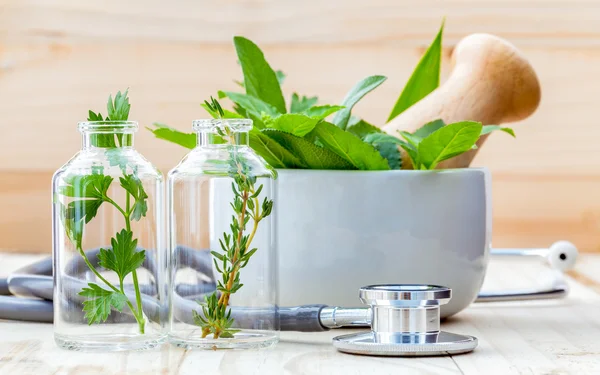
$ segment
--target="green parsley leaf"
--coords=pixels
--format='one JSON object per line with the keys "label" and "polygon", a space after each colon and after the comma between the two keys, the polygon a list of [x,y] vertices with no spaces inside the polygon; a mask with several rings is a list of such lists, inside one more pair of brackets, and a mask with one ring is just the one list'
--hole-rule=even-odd
{"label": "green parsley leaf", "polygon": [[128,95],[128,88],[122,95],[120,91],[116,95],[113,102],[112,95],[109,95],[108,103],[107,104],[108,117],[112,121],[127,121],[129,116],[130,107]]}
{"label": "green parsley leaf", "polygon": [[145,258],[145,250],[137,251],[137,239],[133,239],[133,232],[124,229],[116,233],[116,237],[111,239],[112,249],[100,249],[99,251],[98,258],[101,266],[105,268],[116,272],[120,280],[123,281],[127,275],[141,266]]}
{"label": "green parsley leaf", "polygon": [[85,217],[85,223],[87,223],[95,217],[99,208],[104,201],[113,179],[112,177],[99,174],[92,174],[81,176],[67,176],[64,180],[67,185],[59,187],[58,192],[64,196],[78,198],[91,198],[89,199],[80,199],[69,202],[66,211],[66,218],[71,220],[78,221]]}
{"label": "green parsley leaf", "polygon": [[111,311],[111,307],[121,312],[128,298],[123,294],[107,290],[102,288],[96,284],[92,283],[88,283],[88,288],[83,288],[79,295],[86,297],[88,298],[83,302],[85,315],[89,325],[106,321]]}
{"label": "green parsley leaf", "polygon": [[132,220],[140,221],[141,217],[145,217],[148,209],[147,204],[147,200],[148,196],[145,191],[141,180],[134,174],[128,174],[123,177],[119,178],[121,186],[135,199],[134,203],[131,209],[130,218]]}

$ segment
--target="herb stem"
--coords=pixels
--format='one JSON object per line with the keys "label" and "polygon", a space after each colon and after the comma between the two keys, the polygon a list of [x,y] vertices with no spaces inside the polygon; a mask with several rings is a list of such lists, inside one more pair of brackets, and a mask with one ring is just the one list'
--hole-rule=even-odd
{"label": "herb stem", "polygon": [[101,280],[110,288],[114,291],[118,293],[120,289],[118,289],[102,276],[91,263],[87,257],[87,256],[80,245],[77,248],[84,261],[90,270]]}
{"label": "herb stem", "polygon": [[[105,195],[103,198],[105,201],[113,205],[127,220],[126,224],[129,228],[128,221],[128,217],[129,215],[113,200],[109,197]],[[130,194],[126,195],[129,196],[129,195]]]}
{"label": "herb stem", "polygon": [[[136,297],[137,313],[133,308],[133,306],[130,306],[138,322],[139,329],[141,334],[144,334],[145,324],[143,315],[141,294],[137,274],[137,270],[133,270],[132,275],[133,283]],[[113,200],[113,203],[121,212],[124,216],[127,231],[131,231],[131,227],[130,220],[131,210],[130,195],[129,192],[126,196],[126,206],[125,210],[120,209]]]}

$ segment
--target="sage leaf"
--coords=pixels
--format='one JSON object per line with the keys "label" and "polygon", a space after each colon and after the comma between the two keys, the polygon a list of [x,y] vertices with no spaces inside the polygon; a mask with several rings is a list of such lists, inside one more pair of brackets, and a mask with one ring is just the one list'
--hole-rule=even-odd
{"label": "sage leaf", "polygon": [[156,138],[165,140],[182,146],[186,148],[191,149],[195,148],[197,143],[196,138],[197,138],[196,134],[192,133],[185,133],[170,127],[164,124],[156,123],[152,123],[157,128],[153,129],[148,127],[145,127],[149,130],[154,134]]}
{"label": "sage leaf", "polygon": [[297,136],[302,137],[312,131],[320,119],[311,117],[305,115],[294,113],[289,114],[285,114],[278,117],[266,124],[267,127],[287,132]]}
{"label": "sage leaf", "polygon": [[418,146],[418,164],[426,169],[435,169],[438,163],[463,153],[471,149],[479,138],[482,130],[482,126],[480,122],[464,121],[447,125],[432,133],[421,141]]}
{"label": "sage leaf", "polygon": [[516,136],[513,129],[507,127],[503,127],[496,125],[486,125],[482,127],[481,135],[489,134],[490,133],[497,130],[502,131],[510,135],[515,138],[516,138]]}
{"label": "sage leaf", "polygon": [[264,129],[263,133],[276,141],[284,148],[300,158],[309,169],[338,169],[342,170],[355,169],[353,165],[342,158],[335,153],[329,150],[316,145],[304,139],[285,132],[273,129]]}
{"label": "sage leaf", "polygon": [[335,114],[337,115],[333,118],[333,123],[342,129],[346,129],[351,115],[352,108],[367,94],[382,84],[388,77],[383,76],[370,76],[360,81],[348,92],[341,105],[346,107]]}
{"label": "sage leaf", "polygon": [[293,93],[292,96],[290,110],[291,113],[301,113],[307,110],[316,104],[318,100],[318,97],[308,97],[304,96],[300,97],[297,93]]}
{"label": "sage leaf", "polygon": [[315,117],[319,119],[324,119],[330,115],[344,108],[343,106],[322,105],[324,106],[314,106],[302,112],[306,115],[311,117]]}
{"label": "sage leaf", "polygon": [[358,169],[365,170],[389,170],[390,168],[388,163],[373,146],[364,142],[356,136],[339,128],[331,123],[325,122],[320,122],[315,127],[313,133],[324,146],[346,160]]}
{"label": "sage leaf", "polygon": [[266,134],[261,133],[258,129],[254,128],[250,131],[249,143],[252,149],[256,152],[269,164],[274,168],[304,168],[307,166],[301,160],[290,151],[271,138]]}
{"label": "sage leaf", "polygon": [[286,113],[286,107],[279,81],[283,75],[278,76],[268,63],[265,58],[263,53],[257,45],[248,39],[237,35],[234,39],[235,48],[243,72],[244,80],[244,86],[248,95],[258,99],[274,107],[280,113]]}
{"label": "sage leaf", "polygon": [[444,20],[435,38],[418,63],[396,102],[388,118],[387,123],[417,102],[429,94],[439,86],[440,78],[442,43],[442,37],[444,26]]}

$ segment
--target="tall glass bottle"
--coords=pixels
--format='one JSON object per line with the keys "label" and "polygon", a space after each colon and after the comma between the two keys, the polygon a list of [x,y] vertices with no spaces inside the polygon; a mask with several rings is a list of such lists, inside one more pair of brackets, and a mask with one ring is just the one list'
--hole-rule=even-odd
{"label": "tall glass bottle", "polygon": [[172,344],[188,348],[246,348],[265,347],[275,344],[279,337],[277,268],[275,246],[273,209],[276,172],[249,147],[249,133],[253,121],[246,119],[207,119],[193,121],[193,128],[197,134],[197,146],[168,174],[169,250],[171,256],[169,338]]}
{"label": "tall glass bottle", "polygon": [[54,318],[54,337],[59,347],[74,350],[94,350],[109,351],[152,348],[166,339],[166,300],[167,292],[165,276],[168,258],[164,241],[163,198],[164,180],[162,174],[133,147],[133,136],[138,127],[137,122],[128,121],[79,122],[79,129],[83,137],[83,148],[54,174],[52,183],[53,203]]}

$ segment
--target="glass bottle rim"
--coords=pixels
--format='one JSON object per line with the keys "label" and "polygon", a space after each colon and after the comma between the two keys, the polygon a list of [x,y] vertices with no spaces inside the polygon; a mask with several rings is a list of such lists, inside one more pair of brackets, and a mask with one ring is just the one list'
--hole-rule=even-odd
{"label": "glass bottle rim", "polygon": [[197,119],[192,122],[192,126],[193,130],[197,131],[206,132],[216,132],[217,128],[227,127],[233,132],[247,132],[251,130],[253,126],[253,121],[250,119],[235,118],[231,119]]}
{"label": "glass bottle rim", "polygon": [[78,124],[78,128],[80,132],[112,133],[130,133],[138,131],[139,126],[137,121],[79,121]]}

